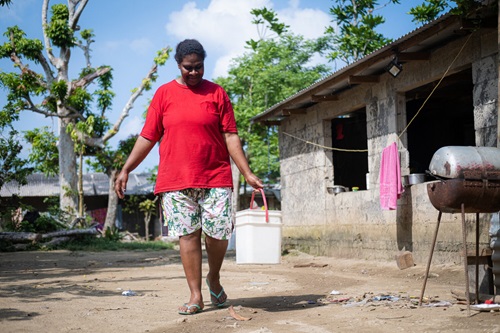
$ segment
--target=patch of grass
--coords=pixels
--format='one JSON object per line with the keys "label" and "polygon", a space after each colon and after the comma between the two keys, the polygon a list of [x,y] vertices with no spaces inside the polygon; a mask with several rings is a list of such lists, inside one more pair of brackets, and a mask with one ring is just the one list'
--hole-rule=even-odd
{"label": "patch of grass", "polygon": [[124,242],[111,240],[104,238],[86,237],[81,239],[75,240],[59,245],[55,248],[44,248],[47,250],[62,249],[72,251],[88,251],[92,252],[109,251],[131,250],[148,251],[152,251],[172,249],[174,248],[174,244],[161,241],[155,241],[143,242],[139,241],[131,242]]}

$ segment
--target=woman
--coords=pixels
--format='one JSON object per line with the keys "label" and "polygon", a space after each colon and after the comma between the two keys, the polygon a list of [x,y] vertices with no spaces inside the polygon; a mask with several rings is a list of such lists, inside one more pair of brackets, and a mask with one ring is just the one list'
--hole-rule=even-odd
{"label": "woman", "polygon": [[230,164],[231,157],[248,183],[256,189],[264,187],[262,181],[252,173],[243,152],[238,134],[232,106],[226,92],[219,85],[203,79],[206,52],[198,41],[188,38],[177,45],[175,57],[181,76],[157,89],[149,107],[145,123],[130,155],[115,182],[115,191],[120,198],[124,197],[129,173],[139,165],[152,149],[156,142],[160,141],[159,153],[160,157],[155,194],[161,195],[161,203],[169,233],[174,236],[179,236],[181,258],[190,293],[190,300],[179,308],[179,314],[194,314],[203,310],[204,306],[201,290],[202,280],[202,250],[201,245],[202,231],[205,235],[205,244],[208,260],[209,270],[206,276],[206,282],[210,292],[211,302],[214,306],[221,307],[225,305],[227,296],[220,282],[220,271],[234,223],[231,215],[232,178]]}

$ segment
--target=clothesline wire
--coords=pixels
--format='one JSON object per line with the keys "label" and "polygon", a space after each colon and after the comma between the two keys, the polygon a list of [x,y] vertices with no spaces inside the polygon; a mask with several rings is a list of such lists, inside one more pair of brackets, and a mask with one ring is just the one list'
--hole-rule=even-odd
{"label": "clothesline wire", "polygon": [[[402,131],[398,136],[399,141],[402,135],[406,132],[409,127],[414,120],[419,114],[426,104],[431,97],[444,79],[464,49],[470,39],[474,33],[470,33],[468,37],[455,57],[441,77],[437,84],[435,86],[424,101],[418,110]],[[323,149],[339,151],[348,152],[368,152],[368,149],[347,149],[331,147],[326,146],[315,143],[298,137],[293,135],[286,132],[282,133],[286,135],[303,142]]]}
{"label": "clothesline wire", "polygon": [[368,150],[366,149],[357,150],[351,149],[346,149],[330,147],[322,145],[309,141],[303,139],[293,135],[286,132],[283,132],[283,134],[304,142],[307,144],[309,144],[318,147],[329,150],[341,151],[350,152],[368,152]]}

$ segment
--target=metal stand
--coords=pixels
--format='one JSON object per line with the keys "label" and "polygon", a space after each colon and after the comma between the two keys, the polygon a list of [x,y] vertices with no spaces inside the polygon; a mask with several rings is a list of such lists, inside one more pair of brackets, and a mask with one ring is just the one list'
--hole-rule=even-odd
{"label": "metal stand", "polygon": [[[470,317],[470,304],[469,281],[468,269],[467,252],[466,233],[465,212],[465,208],[463,202],[461,205],[462,227],[463,248],[464,258],[463,263],[464,261],[465,285],[466,283],[465,291],[467,306],[467,313]],[[424,279],[419,302],[419,306],[421,306],[427,282],[428,277],[433,254],[436,242],[441,219],[442,215],[442,211],[439,211],[436,227],[429,257],[427,264],[426,271]],[[476,243],[475,266],[475,275],[476,279],[475,284],[475,290],[476,304],[480,303],[479,302],[479,289],[478,285],[479,273],[479,258],[478,260],[479,252],[479,213],[476,213]]]}

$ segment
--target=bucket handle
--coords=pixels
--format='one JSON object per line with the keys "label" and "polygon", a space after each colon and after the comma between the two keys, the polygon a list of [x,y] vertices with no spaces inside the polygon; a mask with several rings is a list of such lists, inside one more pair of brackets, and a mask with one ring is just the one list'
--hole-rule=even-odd
{"label": "bucket handle", "polygon": [[[259,190],[262,196],[265,209],[265,215],[266,223],[270,222],[269,221],[269,219],[268,208],[266,198],[264,192],[264,191],[261,187]],[[257,192],[253,191],[251,197],[250,205],[250,209],[253,209],[253,206],[255,194]]]}

